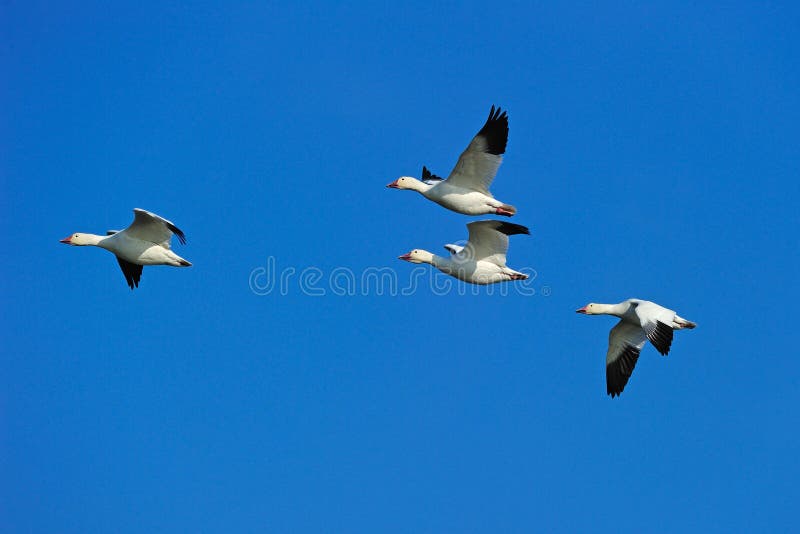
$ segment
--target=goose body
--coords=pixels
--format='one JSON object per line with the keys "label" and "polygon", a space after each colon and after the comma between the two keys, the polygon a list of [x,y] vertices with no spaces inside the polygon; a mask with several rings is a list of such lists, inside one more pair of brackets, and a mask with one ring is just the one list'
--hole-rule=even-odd
{"label": "goose body", "polygon": [[424,250],[416,249],[398,258],[413,263],[428,263],[441,271],[458,279],[472,284],[485,285],[506,281],[527,279],[528,275],[509,268],[506,264],[506,255],[508,248],[508,235],[529,234],[528,228],[520,225],[493,220],[486,220],[468,223],[469,237],[467,244],[463,246],[449,244],[444,247],[451,253],[448,257],[439,256]]}
{"label": "goose body", "polygon": [[467,215],[497,214],[511,217],[517,212],[514,206],[501,202],[493,197],[489,189],[499,167],[507,144],[508,132],[508,118],[506,112],[492,106],[488,119],[481,130],[476,134],[446,180],[431,173],[425,166],[422,170],[422,180],[407,176],[401,177],[386,186],[390,188],[414,190],[431,200],[450,210]]}
{"label": "goose body", "polygon": [[112,252],[116,257],[130,289],[137,287],[140,281],[143,265],[166,265],[178,267],[188,267],[192,264],[171,251],[170,243],[172,235],[176,235],[180,242],[186,244],[185,234],[171,222],[151,212],[137,208],[134,211],[134,220],[129,227],[121,231],[108,231],[106,236],[84,233],[75,233],[59,242],[76,246],[96,246]]}
{"label": "goose body", "polygon": [[638,299],[629,299],[617,304],[602,304],[590,303],[575,312],[590,315],[613,315],[621,319],[609,332],[609,345],[606,357],[607,394],[613,397],[621,394],[632,373],[642,349],[648,340],[664,357],[668,354],[672,343],[674,330],[695,328],[696,324],[681,317],[674,311],[649,301]]}

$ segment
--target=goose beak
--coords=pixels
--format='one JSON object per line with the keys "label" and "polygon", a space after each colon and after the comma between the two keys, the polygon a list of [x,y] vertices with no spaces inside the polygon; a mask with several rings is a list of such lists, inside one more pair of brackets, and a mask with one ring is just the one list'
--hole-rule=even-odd
{"label": "goose beak", "polygon": [[587,307],[585,306],[576,310],[576,313],[585,314],[587,314]]}
{"label": "goose beak", "polygon": [[387,188],[394,188],[399,189],[398,182],[398,180],[396,180],[386,185]]}
{"label": "goose beak", "polygon": [[411,255],[409,252],[398,257],[398,259],[406,261],[411,261]]}
{"label": "goose beak", "polygon": [[66,244],[71,244],[71,237],[73,236],[69,236],[61,240],[58,242]]}

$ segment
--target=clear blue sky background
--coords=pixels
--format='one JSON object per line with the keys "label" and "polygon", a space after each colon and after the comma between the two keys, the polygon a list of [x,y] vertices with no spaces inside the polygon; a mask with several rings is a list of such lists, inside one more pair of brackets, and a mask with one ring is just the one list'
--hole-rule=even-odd
{"label": "clear blue sky background", "polygon": [[[565,5],[417,2],[400,6],[361,2],[323,4],[228,2],[212,4],[9,1],[0,7],[2,238],[2,371],[0,375],[0,520],[3,532],[298,532],[775,531],[797,526],[799,365],[797,356],[800,36],[798,7],[740,2],[713,7],[676,2]],[[286,293],[253,294],[249,274],[274,257],[277,269],[317,267],[326,277],[336,268],[392,267],[404,281],[415,267],[395,259],[415,246],[442,253],[441,245],[465,238],[468,218],[445,210],[412,193],[384,189],[398,175],[418,175],[423,164],[444,175],[485,119],[491,103],[509,109],[511,138],[493,192],[520,209],[513,221],[530,226],[533,235],[513,237],[509,265],[536,269],[535,295],[450,292],[439,296],[425,283],[410,295],[307,296],[293,278]],[[590,301],[617,302],[630,296],[654,300],[699,323],[697,330],[678,333],[667,359],[647,346],[621,399],[606,397],[604,357],[612,318],[577,316],[574,310]],[[140,288],[130,292],[110,253],[58,244],[69,233],[126,227],[136,206],[160,213],[185,229],[189,242],[175,250],[195,264],[191,269],[146,267]]]}

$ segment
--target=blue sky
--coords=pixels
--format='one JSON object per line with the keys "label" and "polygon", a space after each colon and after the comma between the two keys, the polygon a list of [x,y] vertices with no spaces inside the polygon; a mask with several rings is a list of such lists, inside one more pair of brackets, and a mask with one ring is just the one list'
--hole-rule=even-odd
{"label": "blue sky", "polygon": [[[65,3],[12,1],[2,5],[0,180],[2,187],[2,365],[0,399],[0,520],[6,532],[287,532],[786,531],[796,524],[800,362],[794,337],[797,298],[800,44],[797,7],[736,2],[714,7],[672,2],[606,4],[368,3]],[[331,292],[331,273],[389,267],[402,285],[415,269],[395,257],[415,247],[443,253],[442,245],[464,239],[469,218],[444,210],[414,194],[383,187],[400,175],[418,175],[423,164],[445,176],[494,103],[510,112],[509,148],[492,191],[519,210],[513,221],[529,226],[533,235],[512,237],[509,266],[535,270],[531,296],[515,290],[436,291],[424,275],[409,296],[360,287],[347,296]],[[653,300],[700,324],[693,332],[679,332],[667,359],[647,346],[622,397],[606,397],[604,358],[612,318],[577,316],[573,310],[589,302],[617,302],[631,296]],[[72,232],[126,227],[136,206],[164,215],[185,231],[189,242],[175,251],[195,264],[191,269],[147,267],[138,290],[130,292],[111,254],[57,243]],[[293,277],[285,291],[253,292],[250,274],[273,263],[278,271],[318,272],[324,296],[310,296]]]}

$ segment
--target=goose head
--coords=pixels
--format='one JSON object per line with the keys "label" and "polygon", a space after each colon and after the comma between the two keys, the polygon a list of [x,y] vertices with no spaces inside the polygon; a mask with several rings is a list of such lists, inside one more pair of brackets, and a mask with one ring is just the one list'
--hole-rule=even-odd
{"label": "goose head", "polygon": [[599,311],[597,309],[597,304],[593,303],[590,303],[585,306],[576,310],[576,313],[591,315],[592,314],[599,314]]}
{"label": "goose head", "polygon": [[415,178],[407,176],[401,176],[400,178],[386,185],[387,188],[402,189],[407,189],[421,191],[423,183]]}
{"label": "goose head", "polygon": [[397,258],[402,260],[417,264],[422,263],[432,263],[433,259],[433,254],[427,251],[419,249],[415,249]]}
{"label": "goose head", "polygon": [[96,243],[96,239],[91,239],[88,234],[75,233],[65,238],[60,240],[61,243],[77,246],[81,246],[92,245]]}

